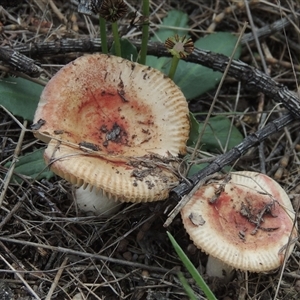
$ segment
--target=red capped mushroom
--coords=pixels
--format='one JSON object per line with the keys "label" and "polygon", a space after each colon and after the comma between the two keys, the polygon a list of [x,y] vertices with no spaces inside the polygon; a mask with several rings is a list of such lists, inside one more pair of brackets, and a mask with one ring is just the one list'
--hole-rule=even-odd
{"label": "red capped mushroom", "polygon": [[[234,172],[229,175],[231,180],[212,182],[200,188],[182,210],[181,214],[185,229],[196,246],[210,255],[207,274],[225,278],[225,274],[230,275],[230,269],[225,272],[221,272],[227,264],[235,269],[246,270],[253,272],[260,272],[273,270],[281,266],[284,260],[285,255],[289,256],[292,252],[297,234],[297,226],[294,225],[295,215],[292,205],[288,196],[278,183],[266,175],[253,172]],[[222,262],[220,269],[213,257]],[[290,238],[292,243],[288,246]]]}
{"label": "red capped mushroom", "polygon": [[81,57],[65,66],[49,81],[42,94],[35,116],[35,122],[43,123],[35,133],[36,137],[49,143],[44,155],[46,161],[54,172],[77,186],[89,186],[96,190],[101,190],[110,198],[118,199],[122,201],[152,201],[166,199],[171,187],[178,182],[177,170],[178,164],[178,155],[185,154],[189,130],[188,107],[184,96],[178,87],[172,81],[157,70],[117,57],[100,54],[95,54]]}

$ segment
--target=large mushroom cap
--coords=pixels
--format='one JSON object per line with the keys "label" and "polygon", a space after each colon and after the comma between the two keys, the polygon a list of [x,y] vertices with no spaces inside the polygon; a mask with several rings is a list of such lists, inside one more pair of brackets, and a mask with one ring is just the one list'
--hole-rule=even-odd
{"label": "large mushroom cap", "polygon": [[[297,237],[297,228],[293,226],[295,215],[289,198],[283,189],[274,180],[263,174],[252,172],[235,172],[230,174],[231,178],[228,183],[220,181],[216,183],[211,183],[200,188],[181,211],[184,226],[196,246],[212,256],[237,269],[259,272],[272,270],[277,268],[282,264],[287,247],[289,236],[293,239]],[[289,248],[288,255],[293,251],[294,241]]]}
{"label": "large mushroom cap", "polygon": [[[170,169],[170,160],[185,152],[185,147],[189,132],[188,110],[186,101],[182,93],[174,83],[157,70],[128,61],[118,57],[98,54],[81,57],[65,66],[49,81],[42,94],[35,116],[35,123],[42,124],[35,136],[44,141],[50,142],[45,152],[45,158],[54,172],[73,183],[93,186],[124,201],[149,201],[165,199],[172,184],[176,183],[178,179]],[[160,157],[160,161],[154,164],[151,158],[154,154]],[[146,159],[134,159],[138,157]]]}

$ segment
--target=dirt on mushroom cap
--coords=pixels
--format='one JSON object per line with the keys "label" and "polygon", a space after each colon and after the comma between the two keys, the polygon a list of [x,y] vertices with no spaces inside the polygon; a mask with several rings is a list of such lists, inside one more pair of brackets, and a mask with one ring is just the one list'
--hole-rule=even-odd
{"label": "dirt on mushroom cap", "polygon": [[[183,208],[181,213],[184,225],[195,245],[207,253],[238,269],[256,272],[268,271],[279,267],[283,262],[285,251],[290,235],[292,239],[297,237],[297,228],[292,226],[295,215],[288,196],[278,183],[265,175],[252,172],[233,172],[231,176],[231,180],[225,184],[222,191],[215,197],[216,193],[220,188],[221,182],[209,184],[199,189],[187,205]],[[294,242],[290,247],[288,253],[292,253]],[[201,218],[201,223],[197,222]]]}
{"label": "dirt on mushroom cap", "polygon": [[[184,154],[189,129],[187,104],[181,91],[174,83],[160,72],[152,68],[140,65],[118,57],[96,54],[98,55],[83,56],[62,68],[49,82],[43,92],[35,117],[35,122],[41,119],[46,121],[45,125],[39,130],[37,136],[42,139],[41,135],[45,132],[52,136],[77,144],[84,141],[96,145],[105,153],[130,156],[136,156],[151,152],[165,156],[167,151],[173,155]],[[56,135],[55,131],[60,131],[61,135]]]}
{"label": "dirt on mushroom cap", "polygon": [[[157,70],[128,61],[118,57],[96,54],[81,57],[61,69],[49,82],[42,93],[41,98],[35,117],[35,123],[42,119],[44,124],[36,131],[36,136],[45,141],[52,140],[45,153],[46,160],[54,171],[66,179],[70,178],[72,182],[77,178],[77,183],[90,184],[113,194],[115,187],[120,185],[122,179],[129,181],[122,185],[133,186],[135,190],[131,196],[139,201],[146,201],[149,197],[136,192],[137,186],[146,185],[141,189],[154,191],[151,196],[152,200],[160,200],[166,198],[169,190],[178,180],[174,173],[178,163],[172,171],[169,161],[162,170],[158,165],[156,173],[152,170],[149,174],[149,178],[137,179],[133,167],[129,162],[135,157],[143,157],[153,154],[161,156],[162,160],[177,156],[185,153],[189,130],[188,109],[186,101],[180,89],[169,79]],[[95,169],[90,169],[92,179],[80,174],[80,168],[76,165],[80,156],[81,166],[85,160],[88,165],[93,164]],[[106,167],[100,166],[96,169],[95,164],[99,160],[105,166],[109,160],[113,163],[114,172],[100,175],[98,170],[102,168],[108,171]],[[107,187],[100,183],[106,175],[111,183],[116,176],[116,183]],[[124,201],[128,201],[130,193],[125,191]],[[71,174],[66,174],[69,167],[73,170]],[[60,140],[60,145],[53,143]],[[63,164],[64,171],[60,172]],[[162,180],[162,176],[169,179]],[[121,194],[118,188],[117,195]]]}

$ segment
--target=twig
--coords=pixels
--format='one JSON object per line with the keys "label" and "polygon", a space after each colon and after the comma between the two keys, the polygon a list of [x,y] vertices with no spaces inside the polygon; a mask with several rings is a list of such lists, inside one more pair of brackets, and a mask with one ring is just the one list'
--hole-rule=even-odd
{"label": "twig", "polygon": [[23,277],[9,262],[0,254],[0,258],[10,269],[14,271],[14,273],[26,287],[30,293],[34,296],[35,299],[41,300],[41,299],[34,291],[29,285],[25,279]]}
{"label": "twig", "polygon": [[293,21],[298,19],[296,18],[299,18],[299,10],[294,14],[290,14],[286,17],[276,21],[271,24],[266,25],[258,29],[254,32],[252,32],[244,34],[242,40],[242,44],[250,43],[253,42],[254,38],[254,33],[256,34],[259,39],[262,39],[279,32],[284,28],[290,25],[292,20]]}
{"label": "twig", "polygon": [[[257,69],[255,69],[245,63],[238,60],[233,60],[230,68],[228,71],[228,75],[233,77],[242,82],[245,88],[254,92],[261,92],[279,103],[282,103],[290,112],[298,118],[300,118],[300,102],[298,98],[295,94],[288,90],[288,88],[278,83],[266,74]],[[195,51],[188,57],[189,61],[197,63],[218,71],[224,72],[229,60],[226,56],[199,49],[195,49]]]}
{"label": "twig", "polygon": [[270,135],[276,133],[295,120],[295,117],[289,113],[269,123],[263,128],[252,134],[246,137],[243,142],[236,146],[226,153],[217,157],[214,162],[207,166],[199,172],[188,178],[190,184],[183,182],[181,183],[171,191],[170,195],[174,200],[179,201],[180,198],[185,195],[201,180],[212,174],[220,171],[221,169],[230,164],[242,156],[242,154],[255,145],[266,139]]}
{"label": "twig", "polygon": [[37,77],[41,74],[42,70],[43,69],[38,66],[37,66],[34,60],[22,54],[15,50],[10,49],[8,48],[0,47],[0,60],[8,64],[19,71],[24,72],[24,73],[33,77]]}
{"label": "twig", "polygon": [[60,11],[57,7],[56,5],[52,0],[48,0],[49,3],[51,8],[56,16],[58,17],[60,21],[66,25],[67,24],[67,20],[66,18]]}
{"label": "twig", "polygon": [[[207,176],[219,171],[224,167],[240,157],[244,152],[258,143],[264,140],[270,135],[282,129],[296,119],[300,118],[300,102],[297,96],[286,87],[278,83],[266,74],[238,60],[233,60],[228,70],[228,75],[233,77],[242,82],[245,88],[257,92],[261,92],[276,101],[283,104],[291,113],[275,120],[267,125],[256,133],[249,136],[240,144],[225,154],[220,156],[211,164],[190,178],[190,185],[184,182],[171,191],[171,195],[177,200],[190,191],[197,182]],[[31,47],[23,47],[23,49],[18,48],[20,52],[26,50],[44,53],[49,50],[56,53],[61,52],[63,48],[65,52],[83,51],[92,52],[102,49],[99,39],[76,40],[62,40],[45,44],[31,44]],[[229,64],[230,59],[224,55],[200,49],[195,49],[193,53],[187,57],[187,61],[203,65],[217,71],[224,72]],[[158,56],[170,56],[168,50],[160,43],[149,43],[148,48],[148,54],[152,54]],[[141,41],[132,41],[139,51],[141,45]]]}
{"label": "twig", "polygon": [[[25,130],[22,128],[18,141],[17,145],[15,149],[13,159],[9,169],[5,177],[4,181],[4,185],[1,192],[0,197],[0,208],[2,204],[8,188],[11,178],[12,178],[16,162],[17,162],[18,158],[18,156],[21,150],[24,137],[26,130]],[[26,128],[27,124],[27,123],[26,119],[23,123],[24,128]]]}
{"label": "twig", "polygon": [[205,184],[208,181],[216,176],[217,175],[213,174],[208,176],[207,176],[200,180],[193,188],[188,194],[184,195],[182,199],[181,200],[168,215],[168,217],[164,224],[163,225],[164,227],[168,227],[172,222],[176,216],[181,210],[189,201],[201,186]]}
{"label": "twig", "polygon": [[10,73],[12,75],[16,75],[14,76],[19,77],[27,80],[38,84],[44,86],[45,86],[47,82],[39,78],[35,78],[31,77],[25,73],[23,72],[13,70],[9,67],[8,66],[4,66],[0,65],[0,71],[2,71],[6,73]]}
{"label": "twig", "polygon": [[259,55],[262,59],[262,64],[264,72],[267,73],[267,67],[266,63],[264,59],[263,53],[260,45],[258,37],[256,33],[255,27],[252,16],[249,6],[248,1],[244,1],[244,4],[246,9],[247,15],[249,20],[253,35],[255,42],[256,47],[258,51]]}
{"label": "twig", "polygon": [[[213,100],[211,104],[201,131],[199,135],[193,152],[191,156],[191,160],[194,160],[196,155],[196,153],[199,147],[207,125],[212,113],[216,102],[219,95],[220,91],[233,59],[234,54],[235,54],[239,44],[242,34],[241,34],[235,45],[234,49],[224,72],[215,94]],[[245,23],[242,30],[242,33],[244,32],[247,26],[247,23]]]}
{"label": "twig", "polygon": [[175,270],[174,271],[170,271],[169,269],[161,267],[156,267],[143,264],[135,262],[125,261],[127,260],[118,259],[102,255],[78,251],[67,248],[47,245],[15,239],[7,238],[3,236],[0,236],[0,240],[6,242],[20,244],[38,248],[38,247],[64,253],[76,255],[89,258],[96,259],[101,261],[114,263],[118,265],[122,265],[129,266],[137,268],[146,269],[150,271],[166,273],[167,272],[175,274],[177,274]]}
{"label": "twig", "polygon": [[[227,74],[242,82],[245,88],[254,92],[261,92],[275,101],[284,105],[291,113],[300,118],[300,102],[296,95],[290,91],[287,87],[278,83],[267,75],[259,70],[254,68],[243,62],[238,60],[233,60]],[[84,40],[72,39],[62,39],[58,41],[40,44],[32,44],[14,48],[21,53],[34,55],[39,54],[39,55],[72,52],[94,52],[101,51],[101,43],[99,39],[88,39]],[[217,71],[224,72],[229,62],[229,58],[227,56],[209,51],[195,48],[194,52],[187,57],[186,60],[187,61],[202,65]],[[170,57],[170,54],[163,44],[156,42],[149,42],[148,47],[148,54],[157,56],[158,57]],[[141,49],[141,41],[137,40],[130,41],[136,46],[138,51]],[[112,40],[108,42],[111,44]]]}
{"label": "twig", "polygon": [[52,299],[52,295],[56,287],[57,286],[63,272],[68,261],[68,260],[67,256],[62,263],[56,275],[49,291],[45,300],[50,300]]}
{"label": "twig", "polygon": [[[79,276],[75,276],[74,274],[69,271],[71,270],[67,270],[68,274],[73,278],[74,282],[78,283],[76,284],[82,286],[87,292],[95,297],[95,299],[102,299],[92,290],[95,288],[96,284],[93,284],[93,289],[88,288],[88,285],[86,283],[82,282]],[[100,286],[106,286],[106,283],[101,283]],[[112,286],[112,289],[115,293],[115,290]],[[89,299],[88,297],[87,299]],[[47,298],[46,300],[48,300]]]}
{"label": "twig", "polygon": [[17,203],[15,204],[13,208],[9,210],[8,214],[4,217],[0,223],[0,231],[2,230],[3,226],[7,224],[10,219],[15,216],[16,213],[23,204],[25,200],[26,200],[28,196],[32,191],[33,190],[29,189],[19,198]]}

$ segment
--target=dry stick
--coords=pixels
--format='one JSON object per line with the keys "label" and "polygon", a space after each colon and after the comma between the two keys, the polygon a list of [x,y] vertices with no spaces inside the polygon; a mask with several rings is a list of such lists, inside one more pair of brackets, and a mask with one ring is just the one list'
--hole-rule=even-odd
{"label": "dry stick", "polygon": [[[10,181],[14,171],[15,165],[18,159],[18,156],[21,150],[24,137],[26,130],[25,130],[22,128],[18,141],[17,145],[14,151],[13,159],[10,167],[4,179],[4,185],[0,195],[0,208],[2,204],[8,188]],[[26,128],[27,124],[27,123],[26,119],[23,123],[23,127]]]}
{"label": "dry stick", "polygon": [[[293,93],[285,86],[278,83],[266,74],[257,69],[255,69],[245,63],[238,60],[233,60],[227,74],[241,81],[245,87],[253,92],[262,92],[267,96],[274,99],[277,103],[282,103],[295,117],[300,118],[300,102],[297,96]],[[201,49],[195,49],[195,51],[187,58],[192,62],[198,63],[217,71],[224,72],[229,60],[226,56]]]}
{"label": "dry stick", "polygon": [[260,45],[258,37],[256,33],[255,27],[252,16],[249,6],[248,1],[244,1],[244,4],[246,9],[247,15],[249,20],[253,35],[256,47],[258,51],[259,55],[262,59],[262,64],[264,72],[267,73],[267,67],[266,62],[265,62],[263,53]]}
{"label": "dry stick", "polygon": [[[265,160],[264,141],[263,141],[259,144],[258,149],[259,158],[260,166],[260,172],[264,174],[266,174],[266,165]],[[260,119],[258,129],[264,128],[263,127],[267,117],[267,114],[265,113],[260,113]],[[261,93],[262,97],[264,97],[263,93],[262,95]],[[262,102],[264,102],[263,100]]]}
{"label": "dry stick", "polygon": [[[217,26],[227,15],[232,14],[236,11],[234,10],[241,10],[244,8],[245,4],[246,1],[237,1],[232,3],[231,4],[231,5],[227,7],[220,13],[213,18],[213,21],[207,29],[207,32],[210,33],[215,31],[215,29]],[[256,1],[254,0],[248,0],[250,5],[255,4]],[[247,3],[248,5],[248,2]]]}
{"label": "dry stick", "polygon": [[0,47],[0,60],[6,63],[20,71],[24,73],[33,77],[39,77],[42,71],[42,67],[41,69],[38,65],[37,66],[34,60],[20,53],[19,52],[8,48]]}
{"label": "dry stick", "polygon": [[[267,37],[273,34],[277,34],[279,32],[284,28],[290,25],[292,20],[293,21],[297,20],[297,16],[293,14],[289,14],[287,17],[279,19],[271,24],[266,25],[256,30],[255,33],[260,39]],[[242,42],[242,44],[251,43],[254,39],[254,32],[250,32],[243,35]],[[299,14],[299,10],[295,12]]]}
{"label": "dry stick", "polygon": [[[76,276],[67,269],[68,274],[69,274],[77,284],[77,286],[80,285],[84,288],[87,292],[95,297],[95,299],[99,299],[101,300],[101,298],[99,298],[99,297],[92,289],[88,288],[87,284],[86,284],[80,280],[80,278]],[[101,284],[100,285],[100,286],[104,286],[107,284],[105,283]],[[92,287],[94,288],[95,286],[93,285]],[[116,292],[115,289],[114,290],[113,288],[114,292]],[[88,297],[87,299],[89,299]]]}
{"label": "dry stick", "polygon": [[[262,48],[257,35],[256,30],[249,5],[247,1],[244,1],[244,3],[247,14],[250,24],[252,31],[253,36],[255,43],[257,49],[259,54],[259,57],[261,57],[261,61],[264,73],[269,74],[267,65],[263,53]],[[264,98],[265,98],[264,94],[260,94],[259,97],[259,103],[257,118],[260,123],[259,126],[260,129],[263,125],[265,117],[266,117],[265,114],[261,114],[261,112],[259,109],[260,106],[261,108],[264,104]],[[263,152],[264,145],[263,141],[259,146],[259,158],[261,167],[260,168],[262,173],[266,173],[265,163],[264,150]]]}
{"label": "dry stick", "polygon": [[[189,185],[185,182],[182,183],[173,190],[173,197],[178,200],[190,190],[202,178],[218,171],[238,158],[248,149],[258,143],[264,140],[267,136],[280,130],[297,118],[300,118],[300,103],[298,97],[288,90],[286,86],[279,84],[267,75],[238,60],[233,60],[231,65],[228,71],[228,75],[233,77],[243,82],[244,86],[254,92],[262,92],[267,96],[284,105],[290,112],[290,114],[277,119],[256,133],[249,136],[239,145],[235,147],[230,151],[222,156],[217,158],[212,164],[190,178],[191,184]],[[18,50],[23,51],[36,52],[42,54],[47,52],[58,53],[62,51],[67,52],[81,51],[88,52],[93,52],[101,50],[101,44],[99,39],[77,40],[71,40],[67,39],[45,44],[32,44],[28,46],[19,47]],[[188,56],[187,61],[197,63],[218,71],[224,72],[229,62],[229,58],[223,55],[200,49],[195,49],[194,53]],[[152,54],[158,56],[171,56],[161,43],[149,43],[148,48],[148,54]],[[141,41],[131,41],[139,49],[141,45]]]}
{"label": "dry stick", "polygon": [[61,12],[56,5],[52,0],[48,0],[51,8],[56,16],[58,17],[60,21],[66,25],[68,22],[66,18]]}
{"label": "dry stick", "polygon": [[[244,87],[254,92],[261,92],[279,103],[281,103],[294,115],[298,118],[300,118],[300,103],[298,98],[285,86],[278,83],[267,75],[243,62],[238,60],[233,60],[231,65],[228,71],[228,75],[235,78],[243,83]],[[62,39],[58,41],[41,44],[33,44],[16,47],[20,52],[31,53],[39,53],[40,55],[52,53],[52,54],[64,52],[95,52],[101,50],[101,43],[99,39],[76,40],[66,39]],[[229,62],[229,58],[222,54],[214,53],[210,51],[195,48],[194,52],[187,57],[185,61],[197,63],[217,71],[224,72]],[[150,42],[148,46],[148,54],[151,55],[170,57],[170,54],[163,44],[156,42]],[[131,41],[136,47],[139,52],[141,45],[141,41]]]}
{"label": "dry stick", "polygon": [[56,287],[57,286],[63,272],[68,261],[68,257],[66,257],[62,263],[56,275],[49,291],[45,300],[51,300],[52,295]]}
{"label": "dry stick", "polygon": [[[57,41],[39,44],[27,44],[15,47],[14,50],[19,51],[25,55],[31,55],[29,56],[48,54],[55,54],[73,52],[86,52],[90,53],[98,51],[101,51],[101,44],[100,39],[82,40],[78,39],[74,40],[70,39],[62,39]],[[291,24],[294,20],[297,20],[297,16],[293,14],[289,14],[286,18],[282,18],[269,25],[264,26],[259,29],[255,31],[256,35],[260,38],[264,38],[280,31],[284,28]],[[25,73],[29,75],[32,73],[32,68],[34,68],[34,72],[38,77],[38,72],[41,72],[41,68],[37,66],[33,66],[33,61],[30,61],[30,67],[27,73],[27,68],[26,63],[22,63],[21,58],[18,53],[15,53],[17,60],[17,67],[21,69]],[[243,35],[241,43],[243,44],[252,42],[254,39],[253,33],[249,33]],[[24,58],[24,60],[29,60],[29,58]],[[6,59],[3,60],[9,63]],[[111,39],[110,44],[113,43]]]}
{"label": "dry stick", "polygon": [[34,291],[29,285],[27,282],[19,272],[15,269],[14,268],[0,253],[0,258],[10,269],[14,271],[14,273],[26,287],[30,293],[34,296],[35,299],[41,300],[41,299]]}
{"label": "dry stick", "polygon": [[175,271],[170,271],[170,269],[160,267],[156,267],[150,266],[144,264],[132,262],[128,261],[105,256],[91,253],[83,252],[78,251],[62,247],[51,246],[38,243],[8,238],[3,236],[0,236],[0,240],[5,242],[18,244],[30,246],[38,248],[38,247],[60,252],[67,254],[71,254],[89,258],[99,260],[101,261],[114,263],[119,265],[123,265],[137,268],[146,269],[150,271],[158,272],[163,273],[171,272],[172,274],[176,274],[178,273],[174,270]]}
{"label": "dry stick", "polygon": [[[32,43],[15,46],[14,50],[19,52],[25,55],[31,56],[41,56],[41,57],[45,54],[62,54],[74,52],[78,52],[83,53],[83,52],[90,53],[97,52],[101,51],[101,41],[98,37],[94,39],[60,39],[56,41],[47,42],[39,43]],[[297,20],[297,16],[291,14],[284,18],[283,18],[271,24],[262,27],[256,31],[256,35],[260,38],[264,38],[277,33],[287,26],[291,24],[292,21]],[[248,33],[243,35],[241,43],[243,44],[250,43],[254,41],[253,33]],[[140,49],[141,41],[132,40],[131,42]],[[112,44],[114,39],[110,39],[109,41],[110,47]],[[149,42],[150,47],[154,42]]]}
{"label": "dry stick", "polygon": [[15,214],[23,204],[24,200],[27,199],[28,195],[31,191],[32,192],[30,188],[29,190],[25,191],[25,192],[21,198],[17,197],[19,198],[17,203],[15,204],[13,208],[9,210],[8,214],[6,216],[0,223],[0,231],[2,231],[2,229],[9,221]]}
{"label": "dry stick", "polygon": [[183,182],[181,183],[171,191],[170,195],[174,200],[179,201],[181,197],[185,195],[201,180],[212,174],[220,171],[226,166],[230,164],[242,156],[242,154],[252,147],[266,139],[270,135],[276,133],[295,120],[295,117],[290,113],[269,123],[263,128],[254,133],[251,134],[244,139],[243,142],[236,146],[226,153],[218,156],[212,163],[203,169],[199,172],[188,178],[190,184]]}
{"label": "dry stick", "polygon": [[172,222],[176,216],[181,210],[189,201],[201,186],[205,184],[208,181],[216,176],[215,174],[211,174],[211,175],[205,177],[200,180],[199,181],[188,194],[184,195],[182,199],[180,201],[168,215],[168,217],[164,224],[163,225],[164,227],[168,227]]}
{"label": "dry stick", "polygon": [[[32,75],[27,75],[25,72],[21,71],[17,71],[13,70],[10,68],[9,67],[0,65],[0,71],[2,71],[11,75],[15,75],[17,77],[23,78],[29,81],[36,83],[40,85],[45,86],[47,82],[38,78],[30,77]],[[0,80],[4,81],[2,80],[7,80],[6,78],[4,78]],[[9,79],[8,81],[10,81]]]}
{"label": "dry stick", "polygon": [[[232,131],[234,127],[235,118],[233,116],[231,119],[231,122],[229,130],[227,134],[226,143],[223,149],[222,148],[223,153],[228,151],[229,142],[230,142],[232,134]],[[238,82],[237,88],[237,92],[235,96],[235,98],[233,110],[235,113],[237,110],[237,108],[240,97],[241,86],[241,82]]]}
{"label": "dry stick", "polygon": [[241,34],[238,39],[234,48],[232,54],[225,70],[224,71],[222,78],[219,84],[216,92],[214,96],[213,100],[211,104],[204,123],[203,122],[203,127],[199,135],[193,152],[191,156],[190,160],[194,160],[198,149],[200,145],[203,136],[210,117],[211,117],[212,112],[220,92],[222,86],[229,69],[234,55],[235,54],[242,36],[247,26],[247,23],[245,23],[242,30]]}

